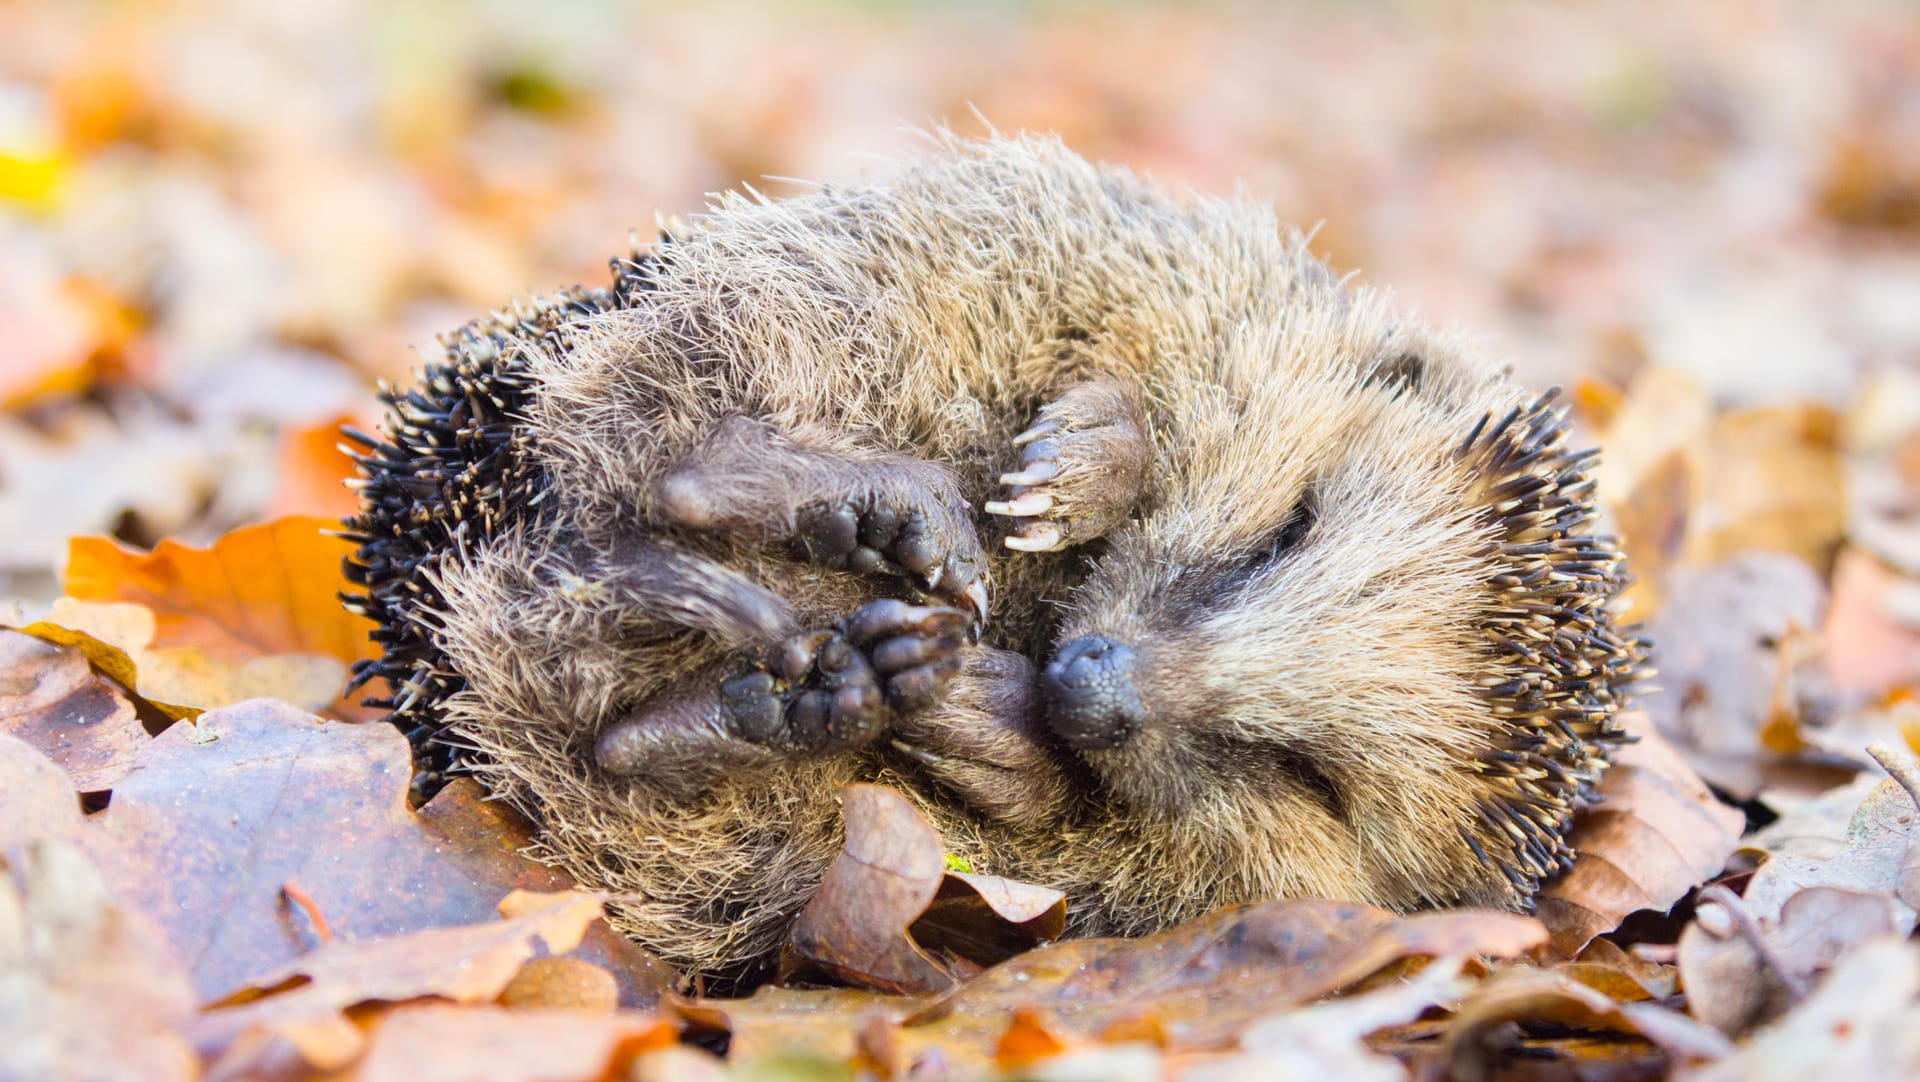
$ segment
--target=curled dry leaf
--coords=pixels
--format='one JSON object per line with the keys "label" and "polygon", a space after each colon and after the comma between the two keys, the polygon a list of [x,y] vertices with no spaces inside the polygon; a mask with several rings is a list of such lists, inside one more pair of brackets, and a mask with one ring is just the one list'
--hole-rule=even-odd
{"label": "curled dry leaf", "polygon": [[1218,1048],[1230,1043],[1252,1020],[1341,990],[1401,959],[1456,955],[1517,956],[1544,945],[1547,931],[1529,917],[1463,909],[1401,917],[1362,905],[1314,900],[1289,900],[1222,910],[1165,932],[1135,939],[1085,939],[1051,944],[990,969],[912,1020],[915,1025],[962,1019],[1003,1028],[1013,1008],[1031,1008],[1052,1032],[1093,1038],[1128,1023],[1149,1018],[1171,1047]]}
{"label": "curled dry leaf", "polygon": [[134,706],[115,684],[94,672],[85,655],[78,648],[56,645],[22,632],[0,628],[0,732],[9,732],[33,745],[65,769],[76,789],[85,793],[107,789],[130,769],[136,752],[148,741],[148,733],[138,720]]}
{"label": "curled dry leaf", "polygon": [[1563,956],[1574,956],[1595,937],[1614,930],[1627,915],[1644,909],[1665,912],[1696,886],[1721,871],[1738,842],[1745,821],[1742,813],[1719,802],[1688,766],[1652,728],[1644,713],[1624,714],[1623,725],[1640,740],[1621,749],[1603,779],[1600,803],[1580,814],[1570,838],[1578,856],[1572,870],[1547,886],[1537,901],[1536,914],[1552,931],[1554,949]]}
{"label": "curled dry leaf", "polygon": [[[1635,1004],[1631,1011],[1594,989],[1558,971],[1517,967],[1503,970],[1474,990],[1459,1006],[1445,1039],[1443,1054],[1451,1078],[1489,1078],[1509,1052],[1511,1038],[1505,1028],[1513,1024],[1550,1026],[1600,1034],[1614,1034],[1640,1038],[1656,1046],[1677,1066],[1716,1060],[1730,1052],[1732,1046],[1716,1031],[1653,1004]],[[1609,1055],[1610,1062],[1625,1057]]]}
{"label": "curled dry leaf", "polygon": [[843,849],[790,932],[788,972],[809,965],[858,986],[905,994],[944,991],[959,983],[951,956],[978,966],[991,965],[1059,933],[1064,927],[1064,897],[1057,891],[985,876],[949,875],[938,831],[904,796],[885,786],[859,784],[843,788],[841,800],[846,825]]}
{"label": "curled dry leaf", "polygon": [[104,880],[79,848],[68,841],[50,839],[0,849],[0,1075],[10,1079],[137,1078],[158,1081],[196,1078],[199,1064],[176,1030],[190,1017],[195,1002],[184,969],[160,932],[138,911],[115,903]]}
{"label": "curled dry leaf", "polygon": [[151,553],[135,553],[105,538],[76,538],[71,542],[64,584],[73,601],[134,604],[152,614],[151,633],[143,638],[141,622],[125,614],[56,605],[53,622],[69,623],[128,652],[139,672],[137,691],[163,701],[209,709],[266,693],[356,718],[364,715],[356,703],[340,698],[349,663],[378,653],[369,636],[372,622],[344,610],[336,595],[347,586],[340,565],[351,544],[326,532],[339,526],[334,519],[291,517],[231,531],[203,550],[163,540]]}

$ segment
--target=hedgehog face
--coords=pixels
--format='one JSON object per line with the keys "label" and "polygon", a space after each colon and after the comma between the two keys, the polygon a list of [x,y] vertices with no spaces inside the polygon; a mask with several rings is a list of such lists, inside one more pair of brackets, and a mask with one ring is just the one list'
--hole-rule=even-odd
{"label": "hedgehog face", "polygon": [[1391,756],[1445,773],[1465,761],[1486,711],[1472,688],[1487,666],[1474,616],[1484,597],[1487,569],[1469,555],[1487,542],[1449,453],[1467,431],[1443,411],[1350,382],[1346,388],[1272,388],[1269,399],[1222,406],[1147,515],[1117,531],[1073,599],[1045,679],[1050,723],[1063,742],[1079,750],[1115,798],[1146,813],[1183,815],[1221,789],[1265,793],[1339,816],[1374,756]]}

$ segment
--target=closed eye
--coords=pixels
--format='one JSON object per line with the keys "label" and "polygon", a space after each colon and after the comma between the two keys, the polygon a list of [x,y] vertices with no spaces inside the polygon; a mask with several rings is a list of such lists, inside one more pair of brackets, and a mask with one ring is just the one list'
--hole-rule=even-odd
{"label": "closed eye", "polygon": [[1291,510],[1279,529],[1269,538],[1266,544],[1256,549],[1214,581],[1214,588],[1224,594],[1239,590],[1304,545],[1311,535],[1319,516],[1311,491],[1305,493]]}
{"label": "closed eye", "polygon": [[1277,533],[1265,554],[1265,559],[1270,562],[1280,559],[1300,547],[1311,533],[1318,517],[1311,492],[1302,495]]}

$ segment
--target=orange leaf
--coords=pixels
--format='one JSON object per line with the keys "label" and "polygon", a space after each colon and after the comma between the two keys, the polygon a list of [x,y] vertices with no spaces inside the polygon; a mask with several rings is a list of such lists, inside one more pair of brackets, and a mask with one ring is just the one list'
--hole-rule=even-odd
{"label": "orange leaf", "polygon": [[351,550],[350,542],[322,533],[336,525],[334,519],[291,517],[231,531],[203,550],[164,540],[150,553],[137,553],[107,538],[83,537],[71,541],[64,586],[69,597],[89,601],[134,603],[152,610],[156,620],[153,648],[196,647],[212,658],[234,665],[264,655],[317,654],[349,662],[378,653],[368,636],[372,622],[344,610],[335,595],[347,586],[340,563]]}
{"label": "orange leaf", "polygon": [[343,413],[320,424],[286,430],[281,441],[278,485],[268,515],[314,515],[336,520],[354,514],[359,507],[355,494],[344,486],[344,480],[355,475],[354,461],[340,447],[342,425],[357,419]]}

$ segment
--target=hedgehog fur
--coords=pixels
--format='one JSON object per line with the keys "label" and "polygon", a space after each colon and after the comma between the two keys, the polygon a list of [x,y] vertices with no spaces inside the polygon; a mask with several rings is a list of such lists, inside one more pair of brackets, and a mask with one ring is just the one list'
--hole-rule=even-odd
{"label": "hedgehog fur", "polygon": [[1391,312],[1374,293],[1339,282],[1253,202],[1169,195],[1125,171],[1093,166],[1049,140],[947,138],[889,180],[771,201],[730,194],[653,250],[616,262],[612,288],[574,291],[465,327],[413,390],[392,391],[381,435],[355,434],[363,474],[352,604],[377,620],[392,719],[410,734],[427,788],[457,764],[541,821],[541,852],[586,884],[632,895],[616,917],[626,931],[688,969],[737,978],[765,964],[839,848],[839,787],[878,780],[907,792],[973,867],[1065,889],[1073,933],[1143,933],[1232,902],[1316,894],[1404,909],[1461,902],[1520,908],[1573,857],[1565,836],[1622,736],[1615,715],[1644,664],[1646,644],[1612,618],[1625,570],[1615,544],[1595,531],[1591,453],[1567,448],[1565,408],[1514,385],[1461,342]]}

